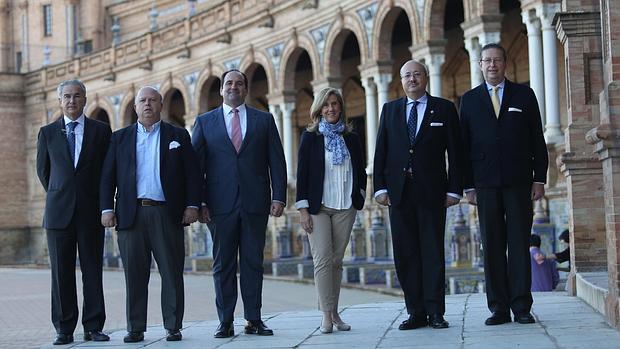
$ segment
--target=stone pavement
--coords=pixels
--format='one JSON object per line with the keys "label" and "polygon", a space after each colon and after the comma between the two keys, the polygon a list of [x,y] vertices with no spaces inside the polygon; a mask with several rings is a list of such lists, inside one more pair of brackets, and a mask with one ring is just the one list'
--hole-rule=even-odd
{"label": "stone pavement", "polygon": [[472,294],[448,296],[446,300],[446,318],[450,323],[450,329],[426,328],[400,332],[397,325],[407,317],[403,302],[390,302],[347,306],[342,309],[342,318],[353,326],[350,332],[335,332],[331,334],[321,334],[318,330],[321,315],[316,311],[282,312],[264,316],[265,323],[276,332],[271,338],[243,334],[243,321],[236,321],[235,326],[236,337],[228,339],[216,339],[212,336],[218,321],[204,321],[188,322],[183,330],[184,339],[180,342],[165,342],[165,332],[161,326],[149,327],[143,343],[127,345],[122,342],[125,331],[118,331],[111,334],[111,341],[106,343],[80,342],[65,346],[48,346],[44,348],[175,348],[181,349],[198,348],[238,349],[251,348],[306,348],[310,349],[331,348],[427,348],[432,349],[503,348],[552,349],[561,348],[590,348],[595,349],[620,348],[620,332],[608,326],[602,316],[582,301],[563,292],[535,293],[533,312],[537,320],[537,324],[525,325],[513,323],[496,326],[484,326],[484,320],[489,315],[484,294]]}

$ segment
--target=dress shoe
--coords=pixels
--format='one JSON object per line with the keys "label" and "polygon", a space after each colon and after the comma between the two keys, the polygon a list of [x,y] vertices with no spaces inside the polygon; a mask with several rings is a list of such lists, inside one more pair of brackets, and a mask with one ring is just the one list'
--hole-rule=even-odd
{"label": "dress shoe", "polygon": [[273,335],[273,331],[267,327],[266,326],[261,320],[257,320],[253,321],[248,321],[245,327],[245,334],[255,334],[263,336],[269,336]]}
{"label": "dress shoe", "polygon": [[63,345],[72,343],[74,340],[73,335],[71,334],[57,334],[57,336],[54,341],[53,344],[54,345]]}
{"label": "dress shoe", "polygon": [[485,320],[485,325],[491,326],[496,325],[498,325],[511,322],[511,318],[509,314],[508,313],[498,312],[493,312],[493,313],[490,317]]}
{"label": "dress shoe", "polygon": [[225,322],[221,322],[223,323],[220,323],[214,335],[215,338],[226,338],[233,337],[234,335],[234,327],[232,323]]}
{"label": "dress shoe", "polygon": [[128,332],[126,336],[124,337],[123,341],[126,343],[131,343],[140,342],[144,340],[144,333],[142,332]]}
{"label": "dress shoe", "polygon": [[409,318],[401,323],[398,328],[400,330],[408,330],[420,328],[425,327],[428,325],[428,320],[427,322],[426,316],[415,317],[411,315],[410,314]]}
{"label": "dress shoe", "polygon": [[93,330],[91,331],[85,331],[84,336],[84,341],[98,341],[96,342],[109,341],[110,337],[104,333],[99,330]]}
{"label": "dress shoe", "polygon": [[533,316],[528,312],[529,313],[524,313],[516,315],[515,314],[514,321],[517,322],[521,324],[531,324],[536,322]]}
{"label": "dress shoe", "polygon": [[333,324],[339,332],[340,331],[347,331],[351,330],[351,326],[341,320],[337,321],[336,322],[334,319]]}
{"label": "dress shoe", "polygon": [[166,342],[167,341],[178,341],[182,340],[182,335],[179,329],[176,330],[167,330]]}
{"label": "dress shoe", "polygon": [[444,319],[442,315],[438,314],[434,314],[429,316],[429,326],[435,329],[449,328],[449,323]]}

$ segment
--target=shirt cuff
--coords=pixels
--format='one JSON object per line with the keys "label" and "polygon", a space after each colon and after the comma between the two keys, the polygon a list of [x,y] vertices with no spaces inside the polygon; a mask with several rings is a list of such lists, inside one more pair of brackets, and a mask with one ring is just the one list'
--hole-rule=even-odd
{"label": "shirt cuff", "polygon": [[462,196],[458,194],[454,193],[450,193],[450,192],[446,194],[449,196],[460,200],[461,198],[462,200]]}
{"label": "shirt cuff", "polygon": [[277,200],[272,200],[272,203],[280,203],[284,206],[286,206],[285,202]]}
{"label": "shirt cuff", "polygon": [[545,185],[545,183],[543,182],[533,182],[535,183]]}
{"label": "shirt cuff", "polygon": [[199,208],[197,206],[189,205],[185,208],[190,208],[197,209],[198,211]]}
{"label": "shirt cuff", "polygon": [[376,191],[374,195],[375,200],[379,195],[386,194],[388,193],[387,189],[381,189],[377,191]]}
{"label": "shirt cuff", "polygon": [[309,204],[308,200],[300,200],[295,203],[295,207],[297,210],[310,207],[309,206]]}
{"label": "shirt cuff", "polygon": [[475,188],[468,188],[464,190],[465,193],[472,192],[470,191],[475,191]]}
{"label": "shirt cuff", "polygon": [[365,200],[366,196],[366,193],[364,189],[360,189],[360,192],[364,200]]}
{"label": "shirt cuff", "polygon": [[114,210],[112,209],[106,209],[102,210],[101,214],[104,214],[110,212],[114,212]]}

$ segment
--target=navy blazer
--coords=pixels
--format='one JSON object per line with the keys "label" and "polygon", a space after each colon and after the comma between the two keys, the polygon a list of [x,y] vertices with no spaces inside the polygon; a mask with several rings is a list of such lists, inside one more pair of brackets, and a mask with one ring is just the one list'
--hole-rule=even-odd
{"label": "navy blazer", "polygon": [[[296,192],[296,201],[308,200],[309,206],[308,210],[310,214],[317,214],[321,208],[325,173],[325,155],[324,136],[316,132],[312,132],[304,131],[301,138],[298,156],[298,160]],[[353,207],[360,211],[363,207],[364,203],[367,178],[361,144],[359,137],[356,133],[347,133],[343,135],[345,143],[349,152],[352,165],[353,182],[351,195]]]}
{"label": "navy blazer", "polygon": [[[374,192],[386,188],[392,205],[398,205],[401,201],[404,189],[405,179],[405,171],[408,165],[410,156],[412,157],[413,183],[416,200],[419,204],[434,207],[444,207],[447,193],[462,194],[462,144],[460,132],[458,115],[453,103],[445,99],[431,96],[427,94],[428,100],[424,116],[412,149],[409,141],[406,112],[407,97],[405,97],[386,103],[382,109],[375,152],[374,165]],[[446,151],[448,155],[448,168],[446,172]]]}
{"label": "navy blazer", "polygon": [[239,195],[242,208],[248,213],[269,214],[272,199],[286,203],[287,183],[286,165],[283,149],[273,116],[271,114],[254,109],[246,105],[247,127],[239,153],[235,149],[227,132],[222,106],[197,117],[193,130],[192,143],[200,160],[202,184],[202,200],[208,207],[211,215],[225,214],[232,211]]}
{"label": "navy blazer", "polygon": [[548,164],[548,155],[542,128],[541,116],[535,95],[531,88],[506,80],[499,117],[496,117],[488,91],[484,82],[477,87],[465,93],[461,99],[460,114],[466,161],[464,183],[465,188],[484,187],[495,187],[525,184],[536,182],[545,183]]}
{"label": "navy blazer", "polygon": [[[166,202],[165,206],[172,220],[181,224],[185,208],[189,206],[200,207],[200,178],[198,160],[191,144],[189,134],[186,130],[162,121],[160,127],[160,179]],[[136,156],[137,124],[135,123],[113,133],[105,161],[100,188],[101,194],[101,210],[116,208],[117,230],[130,229],[133,225],[137,209]],[[170,149],[169,144],[174,141],[178,142],[181,146]],[[114,206],[114,195],[116,191],[116,206]]]}
{"label": "navy blazer", "polygon": [[87,220],[92,220],[93,224],[100,225],[99,194],[99,185],[103,163],[109,143],[111,132],[110,126],[102,122],[85,117],[83,140],[77,166],[73,166],[65,132],[64,117],[60,117],[57,121],[43,127],[39,131],[37,147],[37,175],[45,191],[47,192],[43,223],[43,227],[47,229],[65,229],[70,223],[76,209],[80,210]]}

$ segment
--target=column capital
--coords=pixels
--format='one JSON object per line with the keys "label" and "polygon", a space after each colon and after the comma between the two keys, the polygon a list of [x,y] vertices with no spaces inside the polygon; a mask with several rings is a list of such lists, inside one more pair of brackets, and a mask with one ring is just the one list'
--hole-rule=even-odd
{"label": "column capital", "polygon": [[445,61],[445,54],[443,53],[437,53],[433,54],[429,54],[424,57],[424,62],[427,66],[429,70],[429,74],[431,72],[435,72],[439,73],[441,67]]}
{"label": "column capital", "polygon": [[429,40],[425,42],[415,45],[411,45],[410,49],[412,56],[417,59],[421,59],[430,54],[445,54],[445,47],[448,41],[444,39],[439,40]]}
{"label": "column capital", "polygon": [[379,74],[391,74],[392,72],[394,62],[390,60],[391,61],[378,61],[370,62],[366,64],[358,66],[359,72],[360,70],[360,75],[362,79],[375,76]]}
{"label": "column capital", "polygon": [[522,22],[526,25],[527,31],[528,36],[532,35],[536,35],[540,36],[541,22],[537,14],[535,9],[531,9],[525,10],[521,13],[522,18]]}
{"label": "column capital", "polygon": [[376,86],[374,79],[374,76],[370,75],[372,76],[362,76],[361,79],[361,83],[365,91],[368,92],[369,89],[373,89],[377,87]]}
{"label": "column capital", "polygon": [[288,102],[293,102],[294,104],[296,97],[296,92],[294,91],[282,91],[281,93],[277,93],[269,94],[266,96],[270,104],[277,105]]}
{"label": "column capital", "polygon": [[378,86],[387,86],[391,83],[392,79],[392,74],[390,73],[377,73],[372,77],[374,81],[374,83]]}
{"label": "column capital", "polygon": [[486,33],[501,33],[501,23],[503,16],[502,14],[486,14],[471,20],[461,23],[461,27],[464,32],[464,38],[467,39],[473,37],[478,37],[482,40],[480,42],[489,43],[481,39],[486,38]]}
{"label": "column capital", "polygon": [[313,87],[313,90],[315,94],[324,88],[328,87],[332,87],[337,89],[341,89],[342,87],[342,78],[340,77],[326,77],[326,78],[318,80],[313,80],[311,83]]}
{"label": "column capital", "polygon": [[561,11],[561,3],[544,3],[536,7],[536,13],[540,20],[541,21],[543,30],[545,29],[549,29],[553,27],[553,22],[555,14]]}

